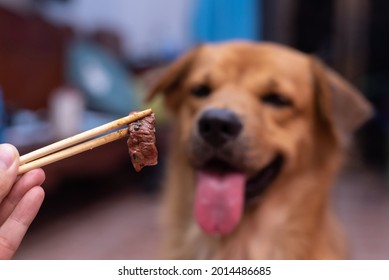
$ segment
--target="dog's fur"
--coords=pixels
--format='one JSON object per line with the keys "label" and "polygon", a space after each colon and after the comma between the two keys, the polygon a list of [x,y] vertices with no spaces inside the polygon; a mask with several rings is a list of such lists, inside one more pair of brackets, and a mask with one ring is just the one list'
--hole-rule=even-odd
{"label": "dog's fur", "polygon": [[[371,116],[372,109],[357,90],[315,58],[283,46],[269,43],[230,42],[221,44],[202,45],[192,50],[169,66],[151,91],[150,100],[159,92],[164,92],[166,104],[172,113],[172,126],[170,156],[168,162],[165,195],[166,240],[164,249],[165,257],[179,259],[339,259],[348,257],[343,235],[329,206],[329,198],[333,179],[342,162],[342,152],[352,132]],[[246,201],[240,222],[230,234],[211,235],[204,232],[195,221],[193,212],[196,187],[196,173],[208,159],[216,154],[230,165],[245,173],[249,179],[267,165],[277,155],[281,155],[283,159],[281,170],[263,193]],[[204,142],[198,132],[198,121],[204,112],[211,108],[226,108],[236,114],[244,127],[238,137],[228,143],[217,153]],[[209,95],[197,96],[192,92],[200,85],[207,85],[212,91]],[[274,100],[265,97],[274,94],[281,99],[281,106]]]}

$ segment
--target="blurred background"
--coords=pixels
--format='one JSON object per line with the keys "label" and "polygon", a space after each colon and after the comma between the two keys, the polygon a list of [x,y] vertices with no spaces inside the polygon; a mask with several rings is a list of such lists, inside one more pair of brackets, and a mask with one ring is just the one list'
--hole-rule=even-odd
{"label": "blurred background", "polygon": [[0,0],[0,141],[14,144],[23,154],[63,138],[126,115],[130,112],[152,106],[157,116],[157,143],[160,154],[158,166],[145,168],[140,174],[134,172],[130,162],[125,140],[112,143],[45,167],[47,179],[44,185],[47,195],[43,206],[17,254],[15,259],[158,259],[160,200],[160,188],[165,156],[169,123],[158,99],[151,104],[143,104],[148,83],[144,73],[168,63],[198,43],[240,39],[279,42],[320,57],[360,89],[376,108],[376,116],[358,131],[349,161],[340,175],[333,193],[333,204],[345,227],[349,240],[352,259],[389,259],[389,234],[388,155],[387,151],[389,116],[389,27],[389,2],[384,0],[322,0],[318,1],[302,0],[145,0],[139,1],[117,0]]}

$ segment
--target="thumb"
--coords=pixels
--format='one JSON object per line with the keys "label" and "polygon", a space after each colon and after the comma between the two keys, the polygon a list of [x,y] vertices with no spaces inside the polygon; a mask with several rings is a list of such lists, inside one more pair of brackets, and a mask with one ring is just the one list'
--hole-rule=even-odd
{"label": "thumb", "polygon": [[8,193],[11,188],[16,180],[17,172],[19,164],[19,154],[16,148],[9,144],[0,144],[0,203]]}

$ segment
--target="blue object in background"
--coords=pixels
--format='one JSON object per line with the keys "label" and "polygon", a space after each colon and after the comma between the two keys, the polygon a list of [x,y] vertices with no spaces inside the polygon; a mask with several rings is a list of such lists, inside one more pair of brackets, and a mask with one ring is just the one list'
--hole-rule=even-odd
{"label": "blue object in background", "polygon": [[72,85],[82,90],[86,95],[86,102],[87,107],[100,111],[117,115],[127,115],[132,111],[138,110],[140,106],[139,98],[136,93],[129,74],[127,72],[124,66],[120,63],[119,59],[98,45],[85,41],[78,41],[72,43],[69,47],[68,51],[67,64],[68,68],[67,70],[68,82]]}
{"label": "blue object in background", "polygon": [[261,0],[196,0],[197,5],[194,22],[194,39],[198,42],[215,42],[236,39],[259,40],[261,37],[260,30]]}

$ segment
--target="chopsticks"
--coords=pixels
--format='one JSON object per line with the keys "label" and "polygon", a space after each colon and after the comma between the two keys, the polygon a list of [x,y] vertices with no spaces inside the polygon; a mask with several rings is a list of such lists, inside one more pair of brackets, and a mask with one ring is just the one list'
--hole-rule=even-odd
{"label": "chopsticks", "polygon": [[95,128],[62,140],[24,155],[20,157],[18,175],[22,174],[36,168],[42,167],[49,164],[74,155],[125,137],[128,135],[128,129],[124,128],[100,137],[87,141],[87,140],[120,127],[128,124],[153,113],[151,109],[132,113],[128,116],[116,120]]}

